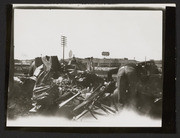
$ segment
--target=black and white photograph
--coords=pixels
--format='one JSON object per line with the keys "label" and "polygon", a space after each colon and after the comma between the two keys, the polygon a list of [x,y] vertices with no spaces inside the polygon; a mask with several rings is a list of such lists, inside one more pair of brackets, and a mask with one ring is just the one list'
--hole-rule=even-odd
{"label": "black and white photograph", "polygon": [[[9,127],[162,127],[163,97],[163,63],[164,59],[163,55],[164,39],[164,18],[163,11],[166,7],[161,4],[140,5],[136,4],[61,4],[13,4],[12,15],[11,35],[12,35],[11,43],[9,69],[9,81],[8,85],[6,126]],[[175,7],[175,3],[170,5]]]}

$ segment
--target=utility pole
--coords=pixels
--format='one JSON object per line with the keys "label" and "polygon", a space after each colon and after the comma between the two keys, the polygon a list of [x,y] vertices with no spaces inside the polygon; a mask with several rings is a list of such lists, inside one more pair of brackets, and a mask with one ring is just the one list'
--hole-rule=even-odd
{"label": "utility pole", "polygon": [[67,43],[67,37],[62,35],[61,38],[61,44],[63,48],[63,63],[64,61],[64,57],[65,51],[65,47]]}

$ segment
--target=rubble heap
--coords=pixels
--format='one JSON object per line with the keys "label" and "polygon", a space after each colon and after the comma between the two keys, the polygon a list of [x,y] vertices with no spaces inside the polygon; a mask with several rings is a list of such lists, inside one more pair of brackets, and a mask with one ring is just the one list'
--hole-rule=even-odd
{"label": "rubble heap", "polygon": [[[63,112],[69,113],[67,115],[72,117],[70,118],[80,118],[86,110],[86,113],[89,112],[95,117],[94,112],[95,114],[95,109],[99,108],[106,112],[109,110],[116,112],[106,105],[102,104],[105,99],[109,97],[115,88],[115,82],[111,82],[107,83],[102,78],[91,72],[84,70],[79,70],[75,67],[64,64],[60,66],[59,62],[57,62],[57,57],[49,58],[53,64],[48,63],[43,63],[46,62],[44,58],[42,63],[37,66],[35,68],[32,75],[32,69],[31,71],[31,76],[27,78],[21,78],[21,85],[27,84],[26,89],[30,95],[27,97],[29,102],[31,103],[31,107],[28,111],[28,113],[49,114],[55,114]],[[56,58],[56,62],[52,60]],[[54,67],[58,67],[55,64],[59,67],[55,69]],[[33,69],[35,67],[30,67]],[[20,95],[22,95],[22,90]],[[35,63],[31,65],[35,65]],[[19,92],[20,88],[18,91]]]}
{"label": "rubble heap", "polygon": [[[16,78],[14,81],[14,86],[13,90],[9,91],[8,96],[8,117],[10,118],[32,114],[55,115],[64,115],[68,118],[73,119],[78,119],[84,116],[85,114],[90,113],[93,117],[97,119],[96,115],[101,115],[103,112],[108,113],[115,113],[118,109],[116,103],[117,103],[116,86],[116,82],[112,79],[109,81],[107,81],[96,74],[87,70],[85,70],[83,64],[81,67],[81,63],[75,61],[70,64],[64,63],[60,64],[56,55],[51,57],[38,58],[31,64],[30,70],[29,77]],[[144,102],[140,103],[144,99],[142,92],[147,92],[143,95],[147,95],[156,90],[158,95],[162,90],[156,88],[157,83],[153,83],[157,81],[157,76],[154,77],[147,77],[151,80],[144,81],[144,83],[139,84],[137,88],[140,94],[137,99],[141,99],[138,105],[143,105]],[[154,96],[151,101],[151,103],[154,99]],[[152,81],[152,84],[148,83]],[[99,112],[100,109],[102,112]]]}

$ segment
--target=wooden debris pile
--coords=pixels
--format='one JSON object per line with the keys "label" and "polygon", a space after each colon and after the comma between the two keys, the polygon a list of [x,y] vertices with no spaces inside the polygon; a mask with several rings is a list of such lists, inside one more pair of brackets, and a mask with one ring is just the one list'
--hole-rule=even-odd
{"label": "wooden debris pile", "polygon": [[[80,118],[79,115],[82,117],[85,112],[89,112],[96,118],[94,114],[99,114],[94,110],[98,108],[107,113],[110,109],[113,112],[115,112],[111,107],[107,105],[107,100],[111,95],[115,88],[115,82],[106,82],[100,77],[92,72],[89,72],[85,70],[81,70],[80,65],[72,65],[74,66],[64,64],[60,65],[56,57],[50,57],[51,63],[44,58],[42,63],[37,66],[33,72],[33,74],[31,69],[31,75],[28,79],[32,80],[34,87],[30,89],[32,94],[31,101],[33,107],[28,111],[31,113],[50,114],[55,113],[68,112],[72,118]],[[56,58],[56,62],[52,60]],[[54,65],[58,65],[58,68]],[[31,65],[36,65],[35,63]],[[35,67],[30,67],[33,68]]]}
{"label": "wooden debris pile", "polygon": [[89,112],[96,118],[94,114],[99,114],[94,111],[94,110],[98,108],[104,110],[102,111],[109,112],[106,110],[111,110],[112,112],[116,112],[110,107],[104,103],[103,103],[105,99],[108,99],[115,88],[115,82],[106,82],[95,74],[84,72],[85,73],[76,74],[76,75],[73,80],[67,74],[60,75],[58,79],[53,79],[52,77],[50,85],[44,85],[36,86],[33,90],[33,95],[32,99],[33,103],[32,105],[35,106],[29,111],[32,112],[41,112],[46,113],[54,111],[56,112],[58,110],[60,113],[61,109],[63,109],[62,111],[67,110],[65,111],[69,110],[69,112],[73,117],[77,119],[83,116],[84,112]]}
{"label": "wooden debris pile", "polygon": [[[116,106],[117,101],[117,96],[115,91],[116,87],[115,83],[116,83],[113,79],[106,81],[93,72],[90,72],[84,69],[84,66],[77,62],[70,62],[74,65],[64,63],[60,64],[57,57],[53,55],[53,57],[40,58],[36,58],[30,69],[29,77],[16,78],[14,81],[14,89],[8,93],[8,112],[9,116],[15,116],[27,114],[61,114],[65,114],[69,118],[78,119],[84,116],[88,113],[92,116],[97,119],[97,115],[103,115],[103,113],[110,113],[114,114],[118,109]],[[162,88],[157,89],[161,84],[162,81],[156,76],[154,77],[147,77],[150,79],[143,83],[139,84],[137,88],[140,94],[136,96],[139,102],[139,105],[142,105],[147,101],[143,102],[144,97],[148,97],[149,100],[149,96],[143,96],[149,94],[153,91],[160,95],[159,91],[161,92]],[[153,95],[151,102],[155,99]],[[161,101],[157,98],[156,97],[157,101]],[[148,83],[151,82],[152,84]],[[159,97],[163,96],[156,96]]]}

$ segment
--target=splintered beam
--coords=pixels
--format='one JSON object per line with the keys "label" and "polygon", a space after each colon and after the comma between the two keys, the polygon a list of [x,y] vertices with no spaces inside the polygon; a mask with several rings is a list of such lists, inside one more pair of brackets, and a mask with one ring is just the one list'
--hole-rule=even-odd
{"label": "splintered beam", "polygon": [[88,110],[84,110],[83,112],[73,118],[73,120],[77,120],[90,111]]}
{"label": "splintered beam", "polygon": [[61,108],[68,103],[82,93],[80,92],[79,92],[67,100],[63,102],[60,104],[59,103],[59,108]]}
{"label": "splintered beam", "polygon": [[101,91],[97,93],[96,93],[98,89],[103,85],[101,83],[92,93],[88,98],[88,99],[83,102],[73,109],[74,112],[78,110],[91,103],[92,101],[93,103],[94,97],[95,99],[98,95],[98,93],[99,95]]}

